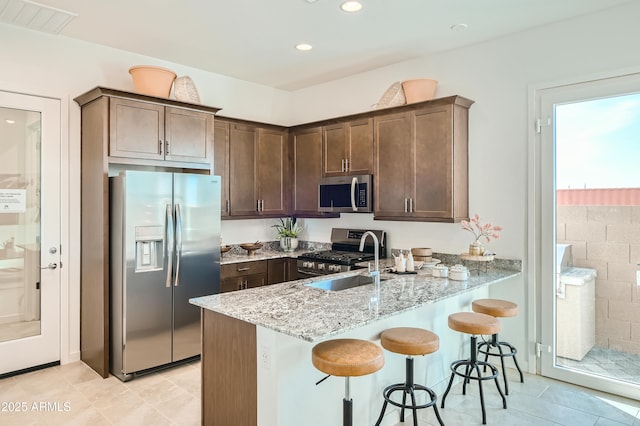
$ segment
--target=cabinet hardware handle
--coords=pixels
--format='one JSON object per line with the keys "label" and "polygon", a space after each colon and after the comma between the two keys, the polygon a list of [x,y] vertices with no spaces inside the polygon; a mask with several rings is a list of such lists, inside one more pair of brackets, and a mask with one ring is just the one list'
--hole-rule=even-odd
{"label": "cabinet hardware handle", "polygon": [[265,212],[264,211],[264,200],[261,200],[261,211]]}
{"label": "cabinet hardware handle", "polygon": [[344,172],[345,170],[345,166],[344,159],[341,159],[341,172]]}
{"label": "cabinet hardware handle", "polygon": [[404,210],[406,214],[407,211],[407,206],[408,200],[406,197],[404,200]]}
{"label": "cabinet hardware handle", "polygon": [[413,211],[413,199],[411,198],[409,198],[409,212],[412,213]]}
{"label": "cabinet hardware handle", "polygon": [[230,200],[227,199],[226,202],[226,212],[229,213],[230,213]]}
{"label": "cabinet hardware handle", "polygon": [[260,210],[260,200],[257,200],[257,212],[261,211]]}
{"label": "cabinet hardware handle", "polygon": [[345,170],[343,171],[348,172],[349,170],[349,159],[345,159]]}
{"label": "cabinet hardware handle", "polygon": [[169,155],[170,153],[170,144],[168,140],[164,142],[166,143],[165,151],[165,155]]}
{"label": "cabinet hardware handle", "polygon": [[163,143],[160,139],[158,142],[158,145],[159,155],[163,155]]}
{"label": "cabinet hardware handle", "polygon": [[237,268],[237,271],[240,272],[247,271],[251,269],[250,267],[245,267],[243,268]]}

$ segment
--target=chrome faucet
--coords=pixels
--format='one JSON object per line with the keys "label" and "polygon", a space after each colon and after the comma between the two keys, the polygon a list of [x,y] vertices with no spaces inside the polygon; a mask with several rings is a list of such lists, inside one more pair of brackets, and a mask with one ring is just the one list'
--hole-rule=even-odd
{"label": "chrome faucet", "polygon": [[372,273],[373,277],[375,273],[375,278],[376,286],[379,286],[379,241],[377,237],[374,233],[370,231],[366,231],[362,236],[360,242],[359,250],[361,253],[364,249],[364,246],[367,236],[372,236],[374,243],[374,270]]}
{"label": "chrome faucet", "polygon": [[374,312],[377,318],[380,305],[380,295],[381,291],[380,284],[379,257],[379,241],[376,235],[370,231],[366,231],[362,236],[360,242],[359,250],[361,253],[364,249],[365,240],[369,234],[374,242],[374,271],[369,270],[371,278],[373,278],[375,291],[370,297],[369,304],[369,309]]}

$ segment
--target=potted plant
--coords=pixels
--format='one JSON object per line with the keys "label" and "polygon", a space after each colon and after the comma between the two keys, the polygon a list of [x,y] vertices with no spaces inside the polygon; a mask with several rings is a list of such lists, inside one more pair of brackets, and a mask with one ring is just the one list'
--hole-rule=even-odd
{"label": "potted plant", "polygon": [[298,247],[298,236],[303,229],[297,225],[295,217],[279,218],[280,223],[272,225],[277,231],[277,235],[280,240],[280,245],[283,250],[287,252],[290,252],[294,250]]}
{"label": "potted plant", "polygon": [[478,214],[475,214],[469,221],[461,220],[462,229],[463,229],[472,233],[475,238],[469,247],[469,255],[474,256],[482,256],[485,250],[481,243],[480,239],[484,237],[488,243],[493,239],[499,239],[499,232],[503,230],[500,226],[492,225],[489,223],[482,225],[480,222],[480,218]]}

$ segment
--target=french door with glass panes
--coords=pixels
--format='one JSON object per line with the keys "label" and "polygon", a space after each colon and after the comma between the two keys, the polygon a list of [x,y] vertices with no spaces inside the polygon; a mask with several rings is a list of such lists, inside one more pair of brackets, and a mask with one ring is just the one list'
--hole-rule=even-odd
{"label": "french door with glass panes", "polygon": [[60,361],[60,356],[60,145],[60,100],[0,91],[0,209],[0,375]]}

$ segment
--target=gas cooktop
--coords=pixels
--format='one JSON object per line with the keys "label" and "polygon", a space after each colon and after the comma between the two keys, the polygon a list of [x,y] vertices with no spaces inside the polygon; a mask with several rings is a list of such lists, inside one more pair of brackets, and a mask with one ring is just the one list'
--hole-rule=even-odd
{"label": "gas cooktop", "polygon": [[370,260],[374,258],[373,253],[354,252],[334,250],[326,250],[328,251],[312,252],[299,256],[299,258],[303,258],[309,260],[317,260],[346,265],[352,265],[358,262]]}

